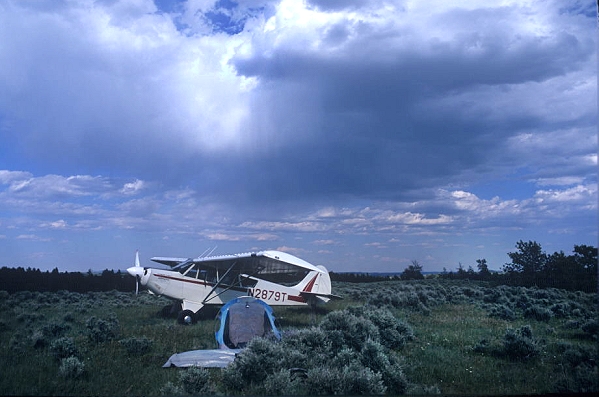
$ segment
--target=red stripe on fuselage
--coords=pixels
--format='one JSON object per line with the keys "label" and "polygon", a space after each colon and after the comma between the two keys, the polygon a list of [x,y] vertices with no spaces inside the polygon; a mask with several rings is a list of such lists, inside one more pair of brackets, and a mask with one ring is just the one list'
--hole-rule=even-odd
{"label": "red stripe on fuselage", "polygon": [[[194,284],[202,285],[207,286],[211,286],[211,287],[215,285],[215,283],[206,282],[198,280],[187,278],[182,278],[161,274],[155,274],[156,278],[157,277],[179,281]],[[248,288],[236,287],[232,287],[231,290],[245,292]],[[229,287],[226,285],[222,287]]]}
{"label": "red stripe on fuselage", "polygon": [[214,285],[214,284],[192,279],[180,278],[166,275],[162,274],[155,274],[156,278],[157,277],[168,279],[195,284],[210,286]]}
{"label": "red stripe on fuselage", "polygon": [[306,299],[301,296],[297,296],[289,295],[287,296],[287,300],[304,303],[306,303]]}
{"label": "red stripe on fuselage", "polygon": [[304,288],[302,291],[303,292],[311,292],[312,289],[314,285],[318,275],[315,275],[311,280]]}

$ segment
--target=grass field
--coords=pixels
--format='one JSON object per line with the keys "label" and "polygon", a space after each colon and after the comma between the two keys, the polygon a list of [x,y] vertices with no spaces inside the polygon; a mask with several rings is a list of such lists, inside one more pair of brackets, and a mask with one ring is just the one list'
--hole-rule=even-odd
{"label": "grass field", "polygon": [[[215,369],[198,371],[161,367],[171,354],[187,350],[215,348],[213,319],[203,320],[192,326],[179,326],[174,319],[161,317],[158,313],[169,301],[144,293],[137,295],[117,292],[80,294],[63,291],[56,293],[19,292],[11,295],[0,291],[0,395],[163,395],[197,393],[216,394],[300,394],[309,389],[313,394],[353,392],[376,393],[500,395],[599,391],[597,295],[551,289],[544,290],[515,287],[488,287],[480,284],[433,281],[415,282],[383,282],[368,284],[335,283],[333,287],[345,300],[333,302],[316,311],[305,308],[273,308],[284,336],[279,345],[253,343],[234,365],[226,370]],[[290,376],[290,367],[301,364],[307,377]],[[326,382],[355,382],[351,389],[336,388]]]}

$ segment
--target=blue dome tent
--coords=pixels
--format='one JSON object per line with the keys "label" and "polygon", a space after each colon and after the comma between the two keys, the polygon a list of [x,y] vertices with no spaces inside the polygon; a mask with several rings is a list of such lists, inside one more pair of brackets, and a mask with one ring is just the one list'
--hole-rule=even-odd
{"label": "blue dome tent", "polygon": [[272,308],[264,302],[253,297],[246,296],[236,298],[228,302],[221,308],[217,317],[217,324],[218,328],[215,333],[216,340],[220,349],[236,349],[243,348],[253,337],[271,334],[277,339],[281,338],[280,332],[276,327]]}

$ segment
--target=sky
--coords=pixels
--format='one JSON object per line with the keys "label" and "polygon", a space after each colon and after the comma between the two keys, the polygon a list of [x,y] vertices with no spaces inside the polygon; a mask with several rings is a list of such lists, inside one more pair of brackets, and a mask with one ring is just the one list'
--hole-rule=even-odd
{"label": "sky", "polygon": [[592,0],[462,0],[458,1],[366,0],[5,0],[0,3],[0,266],[76,271],[122,269],[133,265],[136,249],[145,267],[153,256],[196,257],[208,250],[224,254],[272,249],[284,251],[336,272],[401,272],[415,260],[429,272],[476,267],[476,259],[486,259],[490,269],[502,269],[519,240],[539,242],[545,252],[572,252],[575,245],[597,245],[597,6]]}

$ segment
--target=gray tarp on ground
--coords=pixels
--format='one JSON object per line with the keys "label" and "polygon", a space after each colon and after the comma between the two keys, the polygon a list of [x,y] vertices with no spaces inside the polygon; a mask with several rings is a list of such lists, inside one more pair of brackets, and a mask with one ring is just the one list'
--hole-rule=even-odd
{"label": "gray tarp on ground", "polygon": [[173,354],[163,366],[164,367],[169,367],[173,366],[178,367],[188,367],[193,366],[204,367],[221,368],[225,367],[230,363],[234,361],[236,354],[242,350],[240,349],[216,349],[212,350],[196,350]]}

